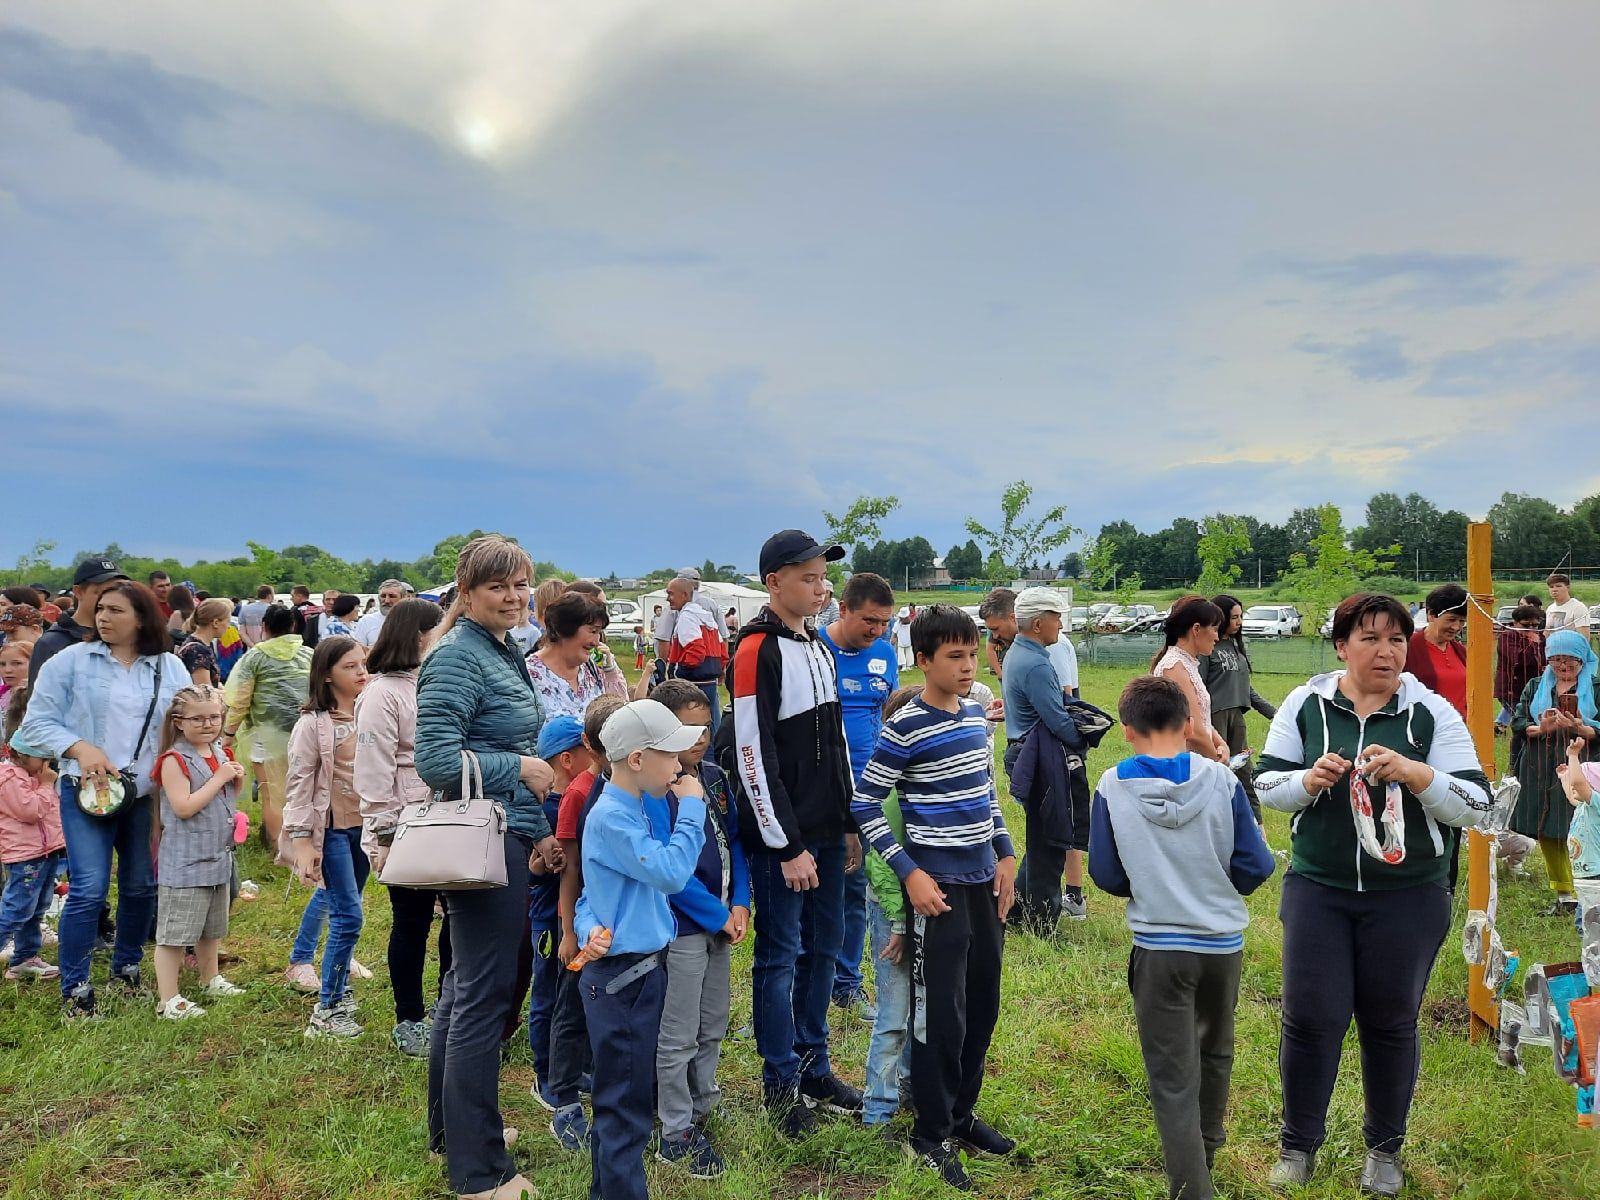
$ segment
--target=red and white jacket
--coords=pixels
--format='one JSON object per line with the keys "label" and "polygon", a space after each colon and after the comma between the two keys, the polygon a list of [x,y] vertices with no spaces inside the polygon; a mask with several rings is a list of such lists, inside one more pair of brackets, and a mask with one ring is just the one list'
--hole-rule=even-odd
{"label": "red and white jacket", "polygon": [[725,664],[726,650],[713,615],[700,605],[690,602],[677,612],[668,651],[668,675],[696,682],[714,682],[720,678]]}

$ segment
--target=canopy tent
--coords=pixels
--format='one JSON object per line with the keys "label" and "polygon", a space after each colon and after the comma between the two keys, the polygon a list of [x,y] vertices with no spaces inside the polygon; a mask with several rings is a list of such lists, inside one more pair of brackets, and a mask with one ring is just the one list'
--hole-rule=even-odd
{"label": "canopy tent", "polygon": [[[767,602],[767,592],[740,585],[716,582],[705,582],[700,584],[698,591],[701,599],[713,605],[718,613],[725,613],[730,607],[736,609],[739,625],[743,625],[754,617]],[[666,590],[662,589],[642,595],[638,601],[647,621],[658,603],[665,611],[668,607]]]}

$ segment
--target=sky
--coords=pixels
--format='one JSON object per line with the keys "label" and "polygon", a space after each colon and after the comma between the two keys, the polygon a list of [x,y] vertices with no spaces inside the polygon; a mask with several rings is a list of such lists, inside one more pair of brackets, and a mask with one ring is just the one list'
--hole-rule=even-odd
{"label": "sky", "polygon": [[956,543],[969,514],[994,524],[1005,484],[1021,478],[1087,530],[1123,517],[1146,529],[1220,510],[1280,520],[1298,505],[1339,502],[1353,525],[1374,490],[1414,491],[1478,517],[1506,490],[1568,503],[1600,487],[1600,157],[1594,154],[1600,7],[1581,1],[1130,3],[1126,0],[550,2],[539,0],[238,0],[234,3],[8,0],[0,19],[0,367],[9,512],[0,526],[0,562],[47,538],[65,553],[109,544],[188,560],[311,541],[347,558],[415,558],[451,532],[496,528],[570,570],[626,573],[708,558],[749,568],[773,529],[810,528],[863,493],[902,499],[884,534]]}

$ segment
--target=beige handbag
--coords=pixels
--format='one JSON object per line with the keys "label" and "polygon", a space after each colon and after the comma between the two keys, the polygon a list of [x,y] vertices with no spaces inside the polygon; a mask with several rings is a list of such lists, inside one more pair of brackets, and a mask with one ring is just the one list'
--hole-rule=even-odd
{"label": "beige handbag", "polygon": [[475,753],[463,749],[460,797],[452,800],[440,793],[424,802],[405,805],[399,817],[390,849],[378,879],[385,885],[437,890],[474,890],[508,886],[504,844],[508,818],[502,804],[484,796],[480,763]]}

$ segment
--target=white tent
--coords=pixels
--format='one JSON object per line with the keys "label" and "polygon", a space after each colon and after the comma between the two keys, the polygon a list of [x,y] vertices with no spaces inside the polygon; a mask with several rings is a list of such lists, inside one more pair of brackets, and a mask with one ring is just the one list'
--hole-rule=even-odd
{"label": "white tent", "polygon": [[[702,582],[698,588],[701,599],[714,604],[718,613],[724,613],[731,607],[737,610],[738,623],[742,625],[752,619],[767,602],[767,593],[740,585],[716,582]],[[642,595],[638,601],[647,622],[658,603],[666,610],[668,606],[665,588]]]}

